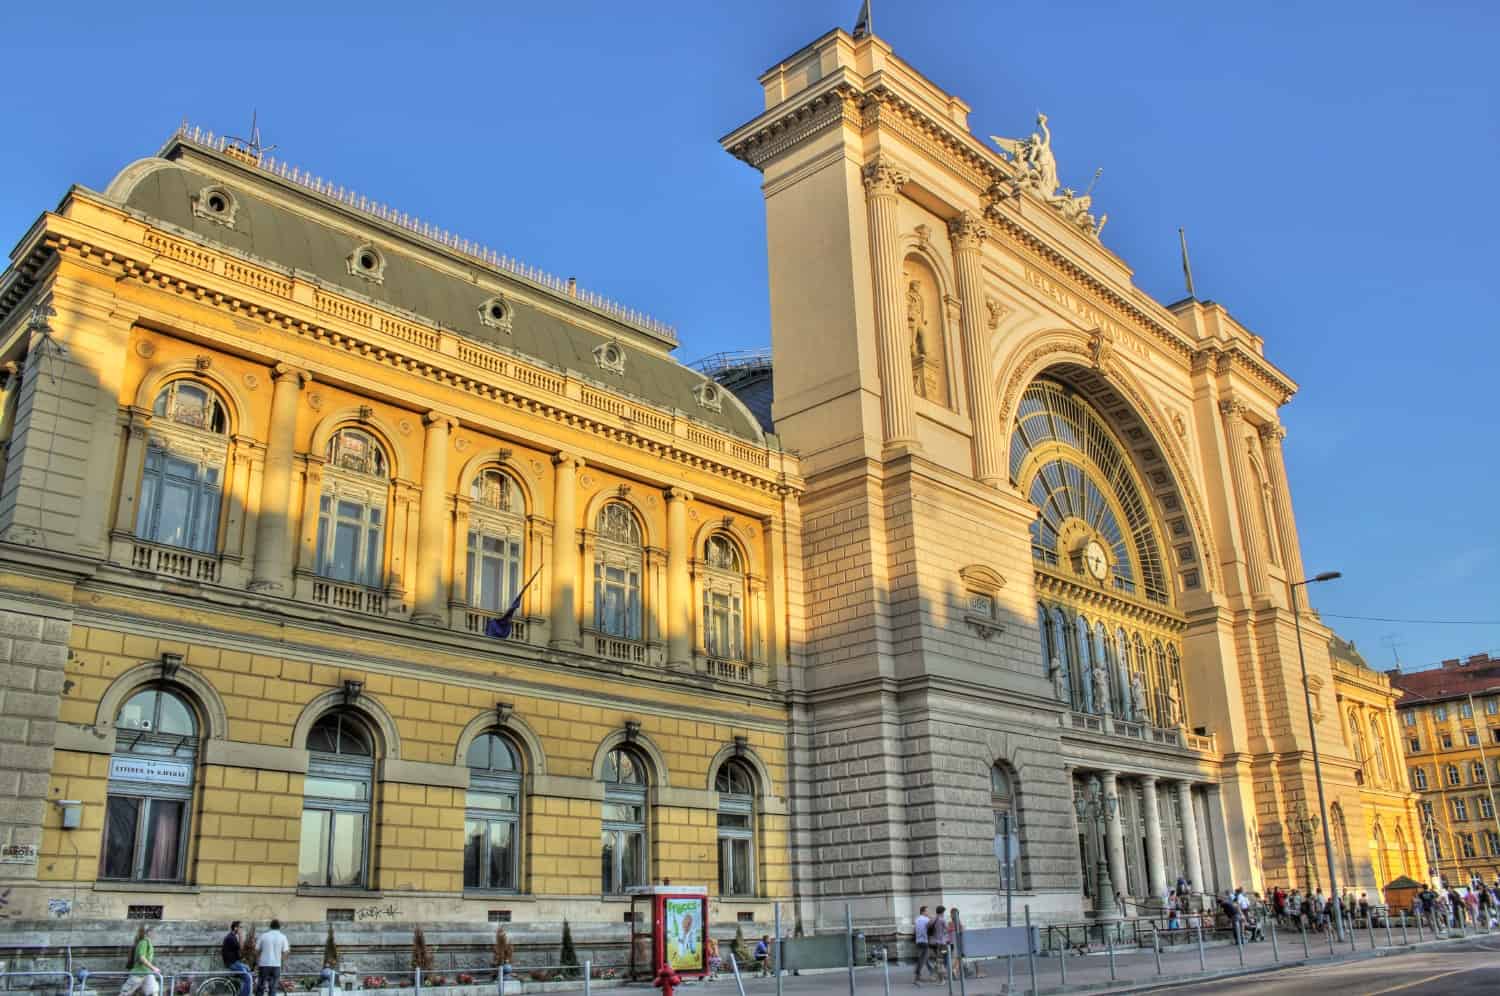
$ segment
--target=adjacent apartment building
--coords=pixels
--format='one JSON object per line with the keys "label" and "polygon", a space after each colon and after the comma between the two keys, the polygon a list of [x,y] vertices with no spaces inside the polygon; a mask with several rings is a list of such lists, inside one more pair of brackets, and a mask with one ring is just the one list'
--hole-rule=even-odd
{"label": "adjacent apartment building", "polygon": [[1500,778],[1500,658],[1484,653],[1444,661],[1436,668],[1408,673],[1390,672],[1393,687],[1403,692],[1399,705],[1401,742],[1411,787],[1419,796],[1419,819],[1425,867],[1433,881],[1441,876],[1457,886],[1477,873],[1490,882],[1500,875],[1500,811],[1496,805],[1495,781]]}

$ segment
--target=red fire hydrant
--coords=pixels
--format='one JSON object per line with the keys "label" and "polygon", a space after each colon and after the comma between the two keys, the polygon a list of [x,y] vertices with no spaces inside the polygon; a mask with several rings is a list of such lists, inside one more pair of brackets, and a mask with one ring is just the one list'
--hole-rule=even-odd
{"label": "red fire hydrant", "polygon": [[662,996],[673,996],[674,988],[681,985],[681,978],[668,964],[663,964],[660,969],[655,979],[654,985],[662,991]]}

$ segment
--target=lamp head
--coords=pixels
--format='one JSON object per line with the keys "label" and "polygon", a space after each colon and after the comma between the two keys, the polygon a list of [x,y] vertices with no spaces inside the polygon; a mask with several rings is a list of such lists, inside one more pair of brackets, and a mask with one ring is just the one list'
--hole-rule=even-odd
{"label": "lamp head", "polygon": [[1318,574],[1310,580],[1314,582],[1325,582],[1341,578],[1341,572],[1337,571],[1327,571]]}

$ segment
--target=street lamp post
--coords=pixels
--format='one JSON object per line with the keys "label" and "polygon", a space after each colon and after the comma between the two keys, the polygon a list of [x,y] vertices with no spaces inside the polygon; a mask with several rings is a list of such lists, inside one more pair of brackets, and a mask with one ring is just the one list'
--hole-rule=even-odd
{"label": "street lamp post", "polygon": [[1296,588],[1313,583],[1319,583],[1341,578],[1341,572],[1327,571],[1313,577],[1294,582],[1290,586],[1291,601],[1300,663],[1305,705],[1309,727],[1315,779],[1317,790],[1326,857],[1330,873],[1330,889],[1329,900],[1333,907],[1333,917],[1335,930],[1338,937],[1343,939],[1343,927],[1331,833],[1322,778],[1319,751],[1300,623],[1300,614]]}
{"label": "street lamp post", "polygon": [[1432,857],[1432,866],[1429,878],[1437,883],[1441,883],[1441,860],[1438,845],[1437,830],[1432,813],[1425,808],[1422,813],[1424,832],[1424,837],[1428,842]]}
{"label": "street lamp post", "polygon": [[1090,794],[1088,798],[1081,796],[1074,798],[1075,812],[1080,822],[1086,822],[1093,827],[1097,858],[1095,880],[1096,910],[1118,913],[1113,883],[1108,869],[1105,828],[1106,821],[1113,818],[1119,804],[1118,797],[1111,795],[1106,797],[1098,778],[1093,778],[1090,783]]}
{"label": "street lamp post", "polygon": [[1318,817],[1307,812],[1305,804],[1300,799],[1291,821],[1302,842],[1302,848],[1304,868],[1304,884],[1313,886],[1314,890],[1318,890],[1319,884],[1316,880],[1316,871],[1313,856],[1312,838],[1321,825]]}

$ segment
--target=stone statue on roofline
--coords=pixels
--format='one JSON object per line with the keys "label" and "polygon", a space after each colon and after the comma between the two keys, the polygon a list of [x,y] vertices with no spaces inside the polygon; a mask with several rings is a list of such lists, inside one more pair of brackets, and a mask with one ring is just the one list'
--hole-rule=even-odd
{"label": "stone statue on roofline", "polygon": [[991,135],[991,140],[1009,156],[1011,162],[1022,173],[1016,182],[1017,186],[1029,186],[1061,214],[1064,220],[1092,237],[1098,237],[1108,219],[1107,215],[1096,218],[1090,211],[1092,200],[1090,191],[1078,196],[1072,188],[1059,189],[1059,179],[1055,156],[1051,148],[1051,135],[1046,114],[1038,112],[1036,120],[1038,130],[1025,139],[1011,139]]}

